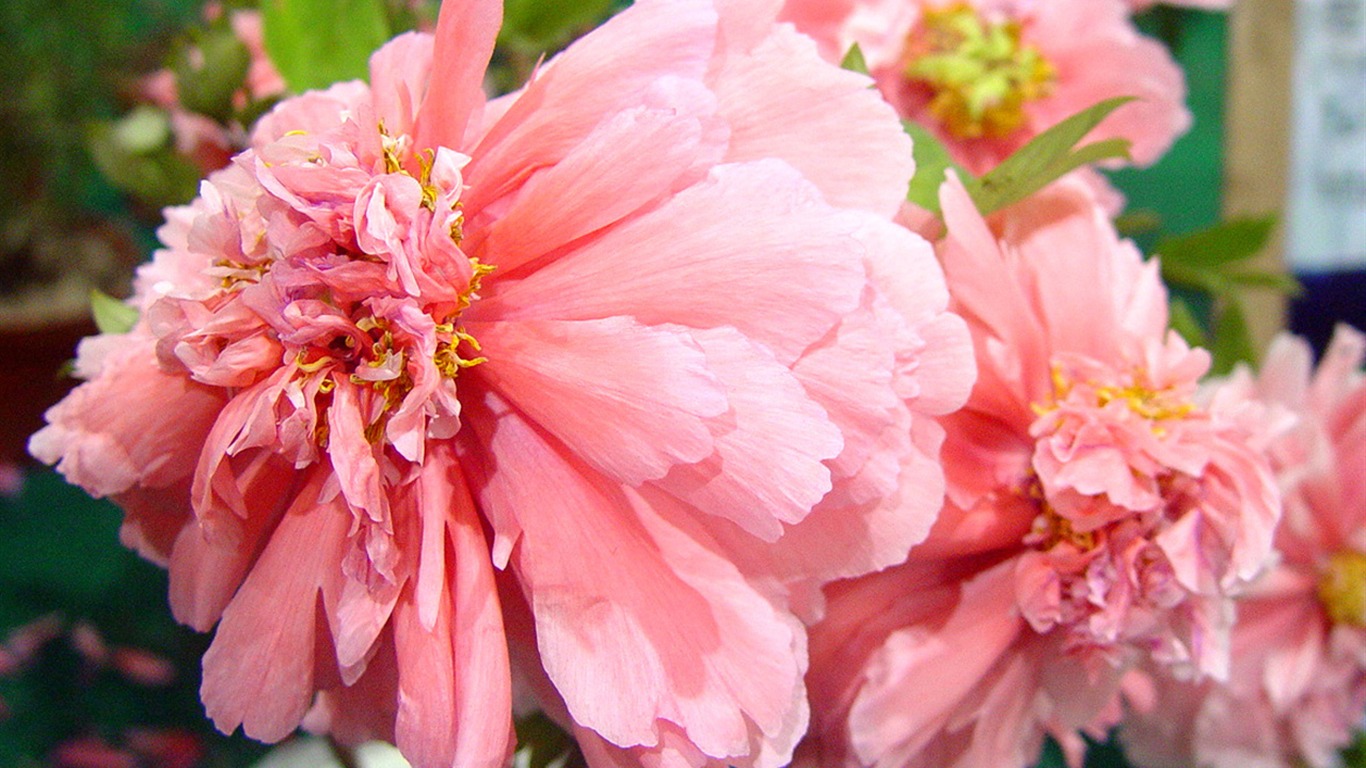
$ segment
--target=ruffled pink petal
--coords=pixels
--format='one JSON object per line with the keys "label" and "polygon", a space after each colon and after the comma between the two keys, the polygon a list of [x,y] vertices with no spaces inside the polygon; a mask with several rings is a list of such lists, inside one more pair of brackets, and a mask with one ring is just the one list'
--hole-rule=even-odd
{"label": "ruffled pink petal", "polygon": [[671,193],[681,180],[693,181],[689,174],[702,159],[715,162],[716,142],[706,135],[704,120],[712,119],[709,115],[679,114],[674,110],[636,108],[619,113],[595,128],[557,164],[532,177],[506,213],[487,230],[487,239],[480,238],[471,243],[471,252],[479,254],[483,262],[499,266],[501,276],[539,257],[554,253],[558,248],[615,222],[638,209]]}
{"label": "ruffled pink petal", "polygon": [[[789,363],[857,305],[865,277],[861,263],[853,257],[848,225],[830,217],[816,190],[782,162],[767,162],[715,167],[706,181],[684,190],[658,208],[625,223],[481,301],[472,311],[508,319],[587,319],[617,315],[630,316],[647,325],[672,323],[697,328],[732,325],[751,339],[771,348],[782,363]],[[710,221],[708,228],[679,223]],[[790,237],[796,227],[804,233],[800,240]]]}
{"label": "ruffled pink petal", "polygon": [[204,675],[201,694],[207,713],[221,731],[229,734],[240,725],[248,736],[267,742],[279,741],[297,728],[314,695],[314,649],[326,627],[319,620],[320,588],[338,569],[343,536],[352,517],[336,504],[316,505],[316,489],[300,495],[281,521],[223,615],[213,643],[204,656]]}
{"label": "ruffled pink petal", "polygon": [[726,412],[728,405],[725,388],[708,367],[706,356],[686,331],[644,327],[623,316],[601,320],[508,322],[468,326],[484,345],[498,350],[498,358],[479,373],[515,406],[603,474],[630,485],[663,477],[675,464],[699,462],[714,451],[714,443],[707,421]]}
{"label": "ruffled pink petal", "polygon": [[485,507],[514,510],[524,530],[512,563],[531,604],[542,662],[574,720],[619,746],[661,747],[662,721],[678,725],[702,753],[719,758],[745,756],[754,734],[779,735],[792,709],[802,703],[803,633],[762,597],[680,517],[624,489],[617,489],[556,450],[521,420],[510,415],[500,419],[490,445],[501,469],[482,493]]}
{"label": "ruffled pink petal", "polygon": [[719,328],[690,334],[705,354],[707,368],[724,385],[729,411],[710,422],[715,450],[702,462],[677,466],[654,484],[687,504],[735,522],[748,533],[770,542],[782,535],[785,525],[800,522],[831,488],[830,473],[822,462],[838,455],[843,446],[841,432],[793,374],[766,352],[731,329]]}
{"label": "ruffled pink petal", "polygon": [[[708,79],[716,91],[722,112],[732,129],[727,161],[735,162],[777,157],[789,162],[820,188],[830,203],[839,207],[862,208],[890,219],[904,201],[914,166],[909,136],[898,127],[892,108],[871,89],[867,77],[829,66],[818,58],[813,41],[786,27],[778,27],[748,55],[727,57],[718,73]],[[833,135],[842,136],[836,154],[825,139]],[[883,169],[875,184],[869,181],[868,167]]]}
{"label": "ruffled pink petal", "polygon": [[711,3],[704,0],[652,0],[634,5],[611,19],[590,35],[584,36],[540,69],[494,124],[486,126],[470,167],[470,175],[481,180],[482,188],[474,190],[470,202],[472,210],[515,189],[531,170],[557,163],[607,116],[652,101],[644,95],[662,78],[701,79],[714,49],[717,18]]}
{"label": "ruffled pink petal", "polygon": [[912,625],[892,633],[869,661],[862,687],[849,712],[850,743],[862,762],[892,765],[926,747],[948,722],[959,702],[1017,637],[1021,626],[1013,611],[1014,597],[1010,563],[987,571],[964,584],[959,600],[948,609],[947,615],[934,616],[922,626]]}
{"label": "ruffled pink petal", "polygon": [[[451,557],[451,580],[440,587],[437,615],[428,627],[411,593],[397,605],[393,619],[394,639],[398,652],[398,706],[394,740],[408,760],[418,766],[500,766],[506,764],[513,745],[511,690],[506,641],[486,543],[473,503],[450,454],[434,451],[433,460],[443,471],[451,490],[446,491],[448,522],[439,526]],[[428,498],[425,503],[435,503],[440,499]]]}

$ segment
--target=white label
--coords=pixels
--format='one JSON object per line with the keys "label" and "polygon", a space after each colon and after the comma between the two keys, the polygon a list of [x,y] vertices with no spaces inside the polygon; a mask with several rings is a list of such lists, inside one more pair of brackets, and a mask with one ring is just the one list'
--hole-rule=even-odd
{"label": "white label", "polygon": [[1294,85],[1292,162],[1287,230],[1287,257],[1293,271],[1312,272],[1366,268],[1366,0],[1296,0],[1296,45]]}

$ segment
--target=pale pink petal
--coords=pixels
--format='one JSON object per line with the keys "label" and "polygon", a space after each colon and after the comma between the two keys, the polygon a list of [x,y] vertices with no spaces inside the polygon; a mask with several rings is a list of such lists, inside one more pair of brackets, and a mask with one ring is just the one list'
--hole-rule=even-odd
{"label": "pale pink petal", "polygon": [[[524,531],[512,562],[532,607],[542,662],[574,719],[618,746],[657,747],[661,742],[661,720],[679,725],[697,747],[710,756],[740,756],[748,753],[752,728],[775,735],[801,695],[800,633],[694,532],[675,527],[684,520],[672,514],[670,522],[640,496],[593,478],[587,467],[577,467],[513,416],[500,419],[490,445],[496,456],[503,455],[503,440],[515,441],[521,461],[504,467],[498,483],[485,488],[484,504],[515,510]],[[542,554],[547,548],[562,555],[552,559]],[[597,564],[587,571],[577,565],[585,561]]]}
{"label": "pale pink petal", "polygon": [[[840,207],[862,208],[889,218],[897,211],[907,195],[906,183],[914,171],[910,138],[898,128],[891,108],[871,89],[867,77],[825,65],[816,57],[814,42],[787,27],[778,27],[748,55],[728,57],[720,71],[709,78],[718,95],[720,107],[732,130],[727,160],[734,162],[773,157],[785,159],[821,188],[828,201]],[[883,187],[868,185],[864,166],[877,164],[888,169]],[[839,134],[841,154],[832,154],[819,138]]]}
{"label": "pale pink petal", "polygon": [[[753,164],[718,166],[706,181],[681,192],[659,208],[627,222],[480,302],[475,309],[509,319],[586,319],[626,314],[647,325],[671,323],[700,328],[730,325],[773,350],[785,364],[830,330],[840,315],[856,307],[859,287],[866,278],[856,262],[831,256],[854,247],[847,225],[816,214],[826,209],[816,190],[781,162],[767,161]],[[712,227],[678,226],[678,222],[712,222]],[[803,232],[799,241],[789,236],[796,227]]]}
{"label": "pale pink petal", "polygon": [[676,114],[671,110],[651,110],[640,108],[621,112],[595,128],[558,163],[533,177],[503,217],[487,230],[487,239],[471,248],[484,262],[497,265],[503,274],[612,223],[671,192],[700,159],[712,153],[704,134],[707,115]]}
{"label": "pale pink petal", "polygon": [[499,358],[480,371],[510,402],[601,472],[631,486],[666,475],[675,464],[698,462],[712,453],[715,445],[707,421],[726,412],[728,406],[725,388],[708,368],[706,356],[697,342],[684,331],[643,327],[627,318],[565,322],[529,321],[470,326],[483,343],[499,350]]}

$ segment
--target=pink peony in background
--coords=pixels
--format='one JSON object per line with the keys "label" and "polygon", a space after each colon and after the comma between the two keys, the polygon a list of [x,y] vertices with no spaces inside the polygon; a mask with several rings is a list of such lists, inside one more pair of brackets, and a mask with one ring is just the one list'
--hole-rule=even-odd
{"label": "pink peony in background", "polygon": [[217,635],[204,660],[203,703],[218,727],[272,742],[303,724],[349,742],[391,739],[415,765],[503,765],[511,747],[511,676],[516,673],[573,732],[592,764],[784,765],[807,723],[805,620],[819,616],[821,584],[894,564],[927,533],[943,496],[937,417],[962,405],[974,375],[969,339],[927,242],[891,223],[912,172],[909,141],[865,78],[822,62],[808,39],[773,23],[766,3],[643,0],[543,65],[523,90],[487,103],[480,85],[501,17],[499,2],[447,0],[435,36],[405,34],[374,54],[370,78],[287,100],[257,125],[251,148],[206,182],[192,205],[169,210],[159,253],[137,276],[135,328],[85,340],[76,367],[87,382],[50,411],[30,450],[96,496],[111,496],[125,509],[124,541],[170,569],[172,607],[179,620]]}
{"label": "pink peony in background", "polygon": [[974,174],[985,173],[1034,136],[1068,116],[1115,96],[1131,96],[1137,100],[1118,110],[1093,131],[1092,139],[1120,137],[1133,141],[1132,156],[1139,166],[1154,162],[1189,125],[1183,75],[1162,44],[1139,34],[1129,18],[1129,9],[1122,0],[787,0],[782,16],[816,39],[825,58],[838,62],[857,43],[881,91],[903,117],[923,125],[937,135],[957,161]]}
{"label": "pink peony in background", "polygon": [[1121,736],[1134,764],[1148,768],[1187,766],[1291,768],[1302,765],[1325,768],[1341,765],[1339,750],[1349,744],[1366,708],[1366,467],[1366,379],[1360,368],[1366,357],[1366,339],[1358,331],[1342,325],[1315,371],[1307,342],[1285,335],[1275,340],[1256,379],[1244,372],[1231,384],[1299,416],[1297,426],[1275,442],[1271,454],[1285,497],[1284,519],[1276,534],[1277,563],[1239,599],[1232,643],[1234,661],[1227,686],[1193,685],[1155,675],[1136,676],[1129,684],[1130,710]]}
{"label": "pink peony in background", "polygon": [[[153,103],[168,111],[177,151],[189,158],[206,174],[225,166],[243,142],[241,131],[235,137],[230,129],[211,117],[191,111],[181,104],[174,71],[162,68],[148,77],[142,83],[143,94]],[[283,95],[286,91],[286,83],[265,52],[261,13],[255,9],[241,8],[227,11],[228,23],[233,33],[247,50],[249,62],[243,89],[234,95],[234,107],[240,109],[250,101],[262,101]],[[206,6],[205,16],[212,21],[225,13],[220,5],[211,3]]]}
{"label": "pink peony in background", "polygon": [[1228,663],[1229,595],[1256,576],[1265,563],[1281,505],[1266,457],[1262,408],[1236,391],[1196,392],[1210,358],[1167,330],[1166,296],[1155,261],[1144,262],[1134,245],[1120,240],[1084,183],[1065,181],[984,222],[955,178],[941,190],[947,235],[937,246],[957,310],[973,334],[979,377],[965,409],[944,418],[947,503],[927,541],[911,551],[909,563],[827,587],[828,614],[813,630],[810,684],[815,710],[805,757],[820,766],[1027,766],[1037,759],[1045,732],[1057,737],[1075,765],[1084,751],[1079,728],[1101,737],[1118,720],[1117,685],[1124,670],[1145,658],[1193,675],[1224,676]]}

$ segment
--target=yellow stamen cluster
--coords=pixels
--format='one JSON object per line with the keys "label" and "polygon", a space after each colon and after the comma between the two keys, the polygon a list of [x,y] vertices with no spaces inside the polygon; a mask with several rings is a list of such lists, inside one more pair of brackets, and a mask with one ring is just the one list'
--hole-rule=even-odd
{"label": "yellow stamen cluster", "polygon": [[1031,523],[1030,531],[1024,541],[1046,551],[1063,542],[1067,542],[1080,551],[1089,551],[1098,545],[1098,533],[1094,531],[1079,531],[1072,525],[1071,521],[1057,513],[1044,498],[1043,490],[1036,477],[1028,486],[1025,492],[1029,497],[1037,501],[1041,510]]}
{"label": "yellow stamen cluster", "polygon": [[1334,622],[1359,627],[1366,626],[1366,553],[1348,550],[1336,554],[1330,558],[1321,576],[1317,591],[1318,596],[1328,615]]}
{"label": "yellow stamen cluster", "polygon": [[476,352],[482,351],[477,339],[456,324],[459,318],[479,296],[483,278],[496,270],[495,266],[481,263],[477,258],[470,258],[472,272],[468,285],[459,295],[456,308],[444,323],[437,325],[436,331],[450,338],[438,343],[437,349],[433,356],[434,363],[443,376],[454,379],[462,369],[471,367],[487,362],[487,358],[482,356],[467,358],[461,355],[458,348],[462,344],[466,344]]}
{"label": "yellow stamen cluster", "polygon": [[1160,422],[1184,419],[1197,410],[1197,406],[1188,399],[1184,393],[1168,388],[1155,387],[1149,384],[1146,372],[1140,369],[1133,373],[1132,382],[1127,384],[1104,384],[1092,381],[1075,382],[1061,366],[1055,362],[1051,367],[1052,399],[1048,404],[1035,403],[1030,406],[1036,415],[1041,416],[1052,412],[1080,386],[1085,387],[1081,392],[1090,392],[1098,409],[1116,402],[1122,403],[1134,414],[1152,423],[1152,432],[1160,438],[1166,431]]}
{"label": "yellow stamen cluster", "polygon": [[910,80],[928,86],[933,93],[928,109],[955,138],[1006,138],[1025,123],[1024,105],[1050,94],[1057,72],[1036,48],[1021,42],[1021,25],[1014,21],[986,22],[970,4],[960,2],[944,8],[927,10],[908,40],[905,76]]}

